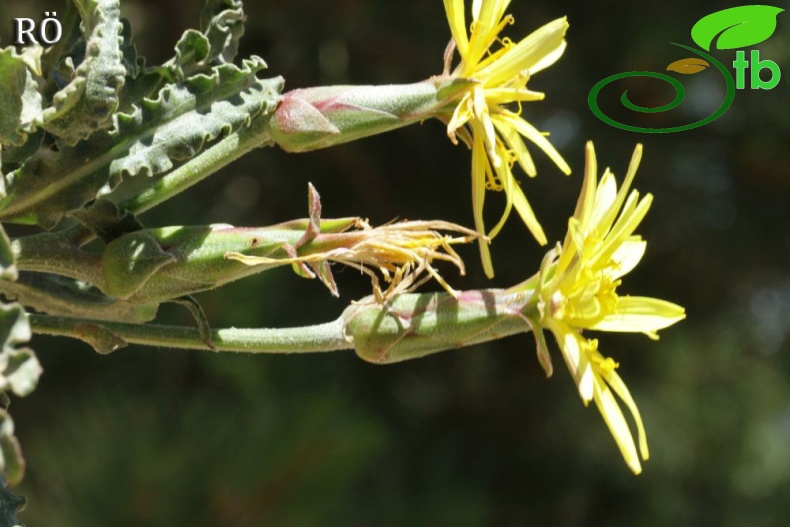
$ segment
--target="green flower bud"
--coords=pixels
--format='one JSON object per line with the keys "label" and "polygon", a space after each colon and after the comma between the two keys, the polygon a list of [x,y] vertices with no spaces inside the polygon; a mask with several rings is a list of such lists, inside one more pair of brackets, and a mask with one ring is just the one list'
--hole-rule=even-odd
{"label": "green flower bud", "polygon": [[439,115],[452,100],[464,91],[472,82],[465,79],[451,79],[444,77],[435,77],[422,82],[404,85],[366,86],[341,86],[319,87],[293,90],[284,95],[269,122],[269,136],[283,149],[290,152],[300,152],[318,149],[385,132]]}

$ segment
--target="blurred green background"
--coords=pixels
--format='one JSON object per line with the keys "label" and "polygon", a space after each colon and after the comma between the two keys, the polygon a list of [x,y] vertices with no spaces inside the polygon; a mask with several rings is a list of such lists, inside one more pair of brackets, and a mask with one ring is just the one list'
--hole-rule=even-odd
{"label": "blurred green background", "polygon": [[[524,104],[525,117],[547,132],[576,172],[566,178],[534,147],[540,177],[522,183],[551,240],[561,240],[581,184],[584,141],[594,139],[600,163],[622,177],[635,142],[645,143],[645,157],[635,187],[655,195],[654,206],[639,232],[650,242],[644,262],[627,278],[621,291],[669,299],[687,307],[688,320],[664,332],[658,343],[639,336],[599,334],[601,351],[614,357],[641,410],[652,451],[641,477],[630,474],[595,407],[583,407],[555,346],[555,375],[547,381],[536,359],[529,334],[392,366],[370,366],[349,352],[309,356],[249,356],[128,348],[105,357],[72,340],[37,337],[32,341],[46,370],[38,390],[25,399],[15,399],[11,409],[28,463],[28,476],[16,490],[30,500],[21,518],[30,526],[158,526],[643,525],[770,526],[790,522],[790,85],[786,76],[773,91],[739,90],[728,113],[707,126],[676,134],[638,134],[615,129],[596,119],[587,106],[587,93],[596,82],[611,74],[635,70],[659,71],[686,54],[668,42],[691,44],[690,28],[701,16],[737,3],[514,1],[510,9],[517,21],[506,33],[515,40],[558,16],[569,16],[568,49],[559,63],[530,80],[530,88],[547,93],[545,102]],[[141,219],[149,226],[225,222],[240,225],[264,225],[306,215],[308,180],[322,193],[325,217],[361,215],[376,225],[396,218],[445,219],[471,225],[469,151],[450,143],[440,122],[427,123],[321,152],[293,156],[274,149],[259,150]],[[258,53],[291,88],[328,84],[380,84],[412,82],[440,72],[448,33],[441,1],[339,0],[247,1],[248,26],[240,56]],[[335,318],[350,301],[369,293],[369,281],[350,270],[337,273],[342,298],[333,299],[318,281],[302,280],[283,268],[200,297],[214,326],[298,326]],[[139,51],[153,64],[166,60],[182,31],[198,24],[200,0],[123,0],[123,11],[132,22]],[[492,246],[497,278],[484,280],[475,247],[464,248],[468,277],[444,274],[457,288],[508,287],[536,271],[543,253],[515,216]],[[711,71],[683,78],[689,99],[676,112],[632,123],[690,122],[710,113],[723,98],[721,78]],[[0,11],[2,43],[9,44],[12,18],[64,8],[60,0],[3,0]],[[790,76],[790,15],[782,13],[775,34],[757,48]],[[659,84],[634,83],[634,101],[657,106],[672,98]],[[179,309],[162,308],[161,321],[190,323]],[[734,51],[714,53],[727,65]],[[491,212],[504,201],[489,198]]]}

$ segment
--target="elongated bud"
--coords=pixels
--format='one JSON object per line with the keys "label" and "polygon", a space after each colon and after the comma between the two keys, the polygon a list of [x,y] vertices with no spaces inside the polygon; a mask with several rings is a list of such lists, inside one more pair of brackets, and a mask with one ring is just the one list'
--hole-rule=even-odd
{"label": "elongated bud", "polygon": [[367,361],[381,364],[398,362],[531,330],[533,322],[539,319],[536,299],[529,291],[511,292],[499,289],[463,291],[454,296],[447,293],[431,293],[399,295],[383,305],[368,299],[352,305],[343,314],[347,339],[352,343],[358,356]]}
{"label": "elongated bud", "polygon": [[293,90],[284,95],[269,123],[269,133],[273,141],[285,150],[291,152],[300,152],[318,149],[385,132],[436,116],[471,84],[471,80],[436,77],[419,83],[402,85],[366,86],[341,86],[319,87]]}
{"label": "elongated bud", "polygon": [[381,302],[394,295],[411,291],[429,278],[435,278],[447,291],[454,292],[433,266],[434,261],[446,261],[464,272],[463,262],[450,245],[470,242],[477,236],[473,231],[445,221],[406,221],[373,228],[360,218],[322,220],[320,196],[309,184],[309,218],[261,228],[244,228],[220,225],[142,229],[124,235],[108,243],[102,254],[101,263],[105,282],[103,290],[108,295],[137,302],[163,301],[213,288],[245,276],[283,265],[291,265],[297,274],[309,278],[318,277],[336,297],[338,293],[331,271],[330,262],[338,262],[358,269],[372,278],[374,296]]}

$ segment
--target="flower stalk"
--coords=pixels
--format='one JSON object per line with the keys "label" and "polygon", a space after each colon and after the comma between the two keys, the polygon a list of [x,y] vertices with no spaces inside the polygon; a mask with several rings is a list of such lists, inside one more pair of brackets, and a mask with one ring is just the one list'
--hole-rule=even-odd
{"label": "flower stalk", "polygon": [[104,352],[113,351],[128,344],[138,344],[168,348],[254,353],[312,353],[354,349],[366,361],[382,364],[422,357],[429,354],[479,343],[530,330],[529,319],[537,316],[536,302],[532,296],[524,292],[513,293],[498,289],[462,292],[455,296],[447,292],[433,293],[412,293],[400,295],[387,304],[381,304],[372,296],[350,305],[334,322],[291,328],[231,328],[211,330],[212,349],[203,340],[197,328],[148,324],[144,325],[30,314],[31,326],[36,333],[77,338],[85,341]]}

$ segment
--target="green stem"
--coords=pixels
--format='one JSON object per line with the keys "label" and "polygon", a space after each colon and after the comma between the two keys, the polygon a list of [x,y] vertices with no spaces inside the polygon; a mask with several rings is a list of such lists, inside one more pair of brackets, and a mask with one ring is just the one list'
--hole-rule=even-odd
{"label": "green stem", "polygon": [[[228,328],[211,330],[212,343],[217,351],[256,353],[302,353],[334,351],[352,349],[352,345],[346,338],[344,332],[344,322],[342,317],[332,322],[302,327],[282,328]],[[209,350],[208,346],[201,340],[198,329],[179,326],[155,325],[151,324],[145,325],[98,321],[88,321],[79,319],[41,315],[29,315],[30,325],[34,333],[58,336],[66,336],[84,340],[87,327],[91,325],[98,325],[128,343],[160,347],[200,350]]]}
{"label": "green stem", "polygon": [[[269,329],[251,328],[246,329],[232,328],[211,330],[211,343],[216,351],[259,353],[302,353],[353,349],[361,359],[380,364],[390,363],[417,358],[442,351],[467,346],[533,330],[539,323],[540,315],[537,296],[531,291],[514,291],[492,289],[460,292],[455,296],[445,293],[415,293],[399,295],[383,305],[369,297],[351,304],[337,320],[327,323],[301,327]],[[30,315],[31,328],[36,333],[77,338],[85,341],[101,352],[108,352],[129,343],[163,347],[204,350],[210,349],[197,328],[157,325],[143,325],[38,315]]]}

